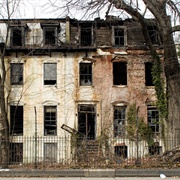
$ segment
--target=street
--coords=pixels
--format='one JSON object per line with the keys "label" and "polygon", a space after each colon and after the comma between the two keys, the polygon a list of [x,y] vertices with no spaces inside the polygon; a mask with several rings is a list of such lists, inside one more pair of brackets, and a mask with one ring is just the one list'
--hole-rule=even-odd
{"label": "street", "polygon": [[[97,177],[96,179],[96,177],[92,178],[88,177],[57,177],[53,178],[49,177],[48,178],[42,177],[43,178],[39,177],[40,178],[35,177],[31,177],[27,178],[21,177],[0,177],[0,180],[160,180],[163,178],[157,177],[123,177],[107,178],[102,177],[104,178]],[[180,177],[168,177],[164,179],[171,180],[180,180]]]}

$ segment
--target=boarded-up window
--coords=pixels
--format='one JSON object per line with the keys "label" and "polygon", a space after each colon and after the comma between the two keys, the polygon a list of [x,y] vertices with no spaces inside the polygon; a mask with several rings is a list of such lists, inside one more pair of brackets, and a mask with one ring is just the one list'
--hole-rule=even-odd
{"label": "boarded-up window", "polygon": [[54,85],[56,84],[57,76],[57,64],[55,63],[45,63],[44,66],[44,85]]}
{"label": "boarded-up window", "polygon": [[56,106],[45,106],[44,109],[44,135],[56,135],[57,133],[57,112],[56,108],[57,110]]}
{"label": "boarded-up window", "polygon": [[80,86],[91,86],[92,84],[92,63],[80,63]]}
{"label": "boarded-up window", "polygon": [[56,162],[57,160],[57,143],[44,143],[44,160],[50,162]]}
{"label": "boarded-up window", "polygon": [[10,134],[13,135],[23,135],[23,106],[10,106]]}
{"label": "boarded-up window", "polygon": [[113,84],[116,85],[127,85],[127,63],[125,62],[113,62]]}
{"label": "boarded-up window", "polygon": [[14,85],[22,85],[23,83],[23,63],[11,63],[11,84]]}
{"label": "boarded-up window", "polygon": [[114,137],[124,137],[125,135],[125,120],[126,116],[125,115],[126,111],[126,107],[120,106],[115,106],[114,109]]}

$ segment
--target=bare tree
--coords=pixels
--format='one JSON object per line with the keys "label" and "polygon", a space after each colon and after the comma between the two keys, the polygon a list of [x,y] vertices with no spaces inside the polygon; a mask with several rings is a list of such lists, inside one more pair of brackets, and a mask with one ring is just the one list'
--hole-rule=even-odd
{"label": "bare tree", "polygon": [[[46,7],[50,5],[54,8],[53,11],[58,11],[60,16],[65,15],[70,15],[74,14],[78,14],[73,12],[77,12],[80,10],[80,18],[85,16],[89,18],[93,16],[105,14],[106,15],[113,13],[118,16],[123,14],[127,14],[137,21],[141,24],[145,41],[149,49],[151,54],[154,59],[154,72],[153,74],[157,97],[157,105],[159,108],[162,116],[166,121],[168,129],[166,133],[169,137],[176,138],[180,138],[180,130],[176,128],[180,126],[180,113],[179,109],[180,105],[180,67],[178,61],[176,49],[173,37],[174,32],[180,31],[180,25],[176,25],[176,23],[179,23],[180,15],[180,2],[177,0],[150,0],[101,0],[68,0],[61,2],[61,6],[57,1],[50,0]],[[146,17],[147,13],[151,14],[155,21],[158,28],[159,33],[162,38],[164,53],[164,65],[163,67],[160,61],[160,58],[155,48],[152,44],[149,35],[147,27],[147,21]],[[164,93],[164,86],[161,77],[161,69],[163,69],[165,73],[166,77],[166,93]]]}
{"label": "bare tree", "polygon": [[0,3],[1,12],[0,15],[3,19],[7,19],[6,28],[6,35],[3,37],[0,38],[4,41],[2,43],[1,41],[0,56],[0,159],[1,167],[3,167],[3,168],[7,166],[9,155],[9,123],[7,115],[7,104],[9,95],[6,81],[7,75],[7,71],[5,59],[6,48],[9,36],[10,24],[11,19],[14,13],[17,9],[19,6],[19,0],[2,0]]}

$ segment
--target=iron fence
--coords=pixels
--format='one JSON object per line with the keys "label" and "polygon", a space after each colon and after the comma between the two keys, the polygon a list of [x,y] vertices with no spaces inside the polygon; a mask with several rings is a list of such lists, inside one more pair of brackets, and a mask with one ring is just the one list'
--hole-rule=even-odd
{"label": "iron fence", "polygon": [[[9,156],[7,164],[9,168],[40,168],[44,169],[57,168],[133,168],[139,166],[146,168],[169,167],[179,167],[180,163],[180,145],[178,145],[175,139],[171,140],[155,140],[153,144],[149,144],[145,141],[135,141],[127,139],[113,138],[104,139],[100,138],[82,138],[74,136],[68,136],[60,137],[56,136],[36,137],[26,137],[14,136],[10,138],[9,145]],[[0,140],[0,147],[3,142],[3,140]]]}

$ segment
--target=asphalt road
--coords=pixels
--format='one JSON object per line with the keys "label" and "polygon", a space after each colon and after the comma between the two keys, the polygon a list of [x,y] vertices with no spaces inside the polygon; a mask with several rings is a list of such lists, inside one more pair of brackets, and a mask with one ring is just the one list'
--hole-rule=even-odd
{"label": "asphalt road", "polygon": [[[70,177],[68,178],[64,177],[46,178],[42,177],[44,178],[39,177],[37,178],[32,177],[28,178],[18,177],[12,177],[8,178],[4,177],[0,177],[0,180],[162,180],[162,178],[158,177],[124,177],[108,178],[99,178],[93,177],[95,178],[86,177],[88,178],[84,177]],[[180,177],[168,177],[166,178],[164,179],[167,180],[165,179],[169,180],[180,180]]]}

